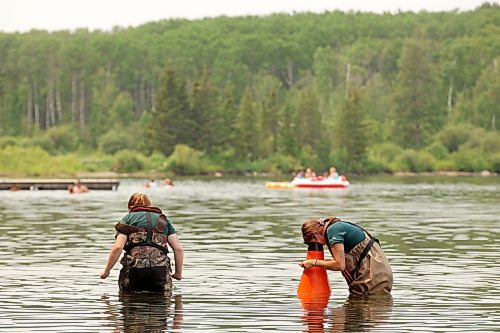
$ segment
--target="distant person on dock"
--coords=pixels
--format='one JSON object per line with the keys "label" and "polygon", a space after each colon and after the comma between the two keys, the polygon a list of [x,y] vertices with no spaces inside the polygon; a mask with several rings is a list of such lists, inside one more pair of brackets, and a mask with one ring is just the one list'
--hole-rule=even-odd
{"label": "distant person on dock", "polygon": [[328,247],[334,260],[326,260],[308,259],[298,263],[302,267],[308,269],[314,266],[325,268],[334,271],[341,271],[349,287],[350,295],[388,294],[391,292],[393,281],[393,274],[388,260],[381,248],[379,241],[359,225],[332,217],[322,219],[314,219],[306,221],[302,226],[302,233],[305,244],[319,243]]}
{"label": "distant person on dock", "polygon": [[68,188],[69,193],[84,193],[89,191],[88,187],[85,185],[81,183],[80,179],[78,179],[73,183],[75,184],[70,185]]}
{"label": "distant person on dock", "polygon": [[[107,278],[124,249],[125,253],[121,260],[122,268],[120,272],[118,284],[121,291],[136,291],[169,292],[172,288],[172,278],[182,280],[183,256],[183,250],[174,226],[158,207],[153,207],[147,195],[142,193],[134,193],[130,198],[128,204],[129,211],[115,227],[117,232],[115,242],[110,252],[106,266],[99,276],[103,279]],[[167,244],[173,249],[175,262],[175,272],[171,275],[171,266]]]}

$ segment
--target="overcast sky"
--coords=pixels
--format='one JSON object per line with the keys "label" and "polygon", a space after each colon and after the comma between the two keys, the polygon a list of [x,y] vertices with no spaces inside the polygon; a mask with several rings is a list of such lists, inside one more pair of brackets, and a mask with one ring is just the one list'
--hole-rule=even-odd
{"label": "overcast sky", "polygon": [[147,22],[171,18],[178,18],[195,19],[220,16],[264,15],[274,13],[313,12],[320,12],[336,10],[349,11],[389,12],[406,11],[448,11],[456,9],[462,11],[473,10],[485,2],[498,3],[500,0],[361,0],[179,0],[38,0],[0,0],[0,32],[25,32],[32,29],[57,30],[73,30],[77,28],[83,28],[108,30],[115,26],[127,27],[140,25]]}

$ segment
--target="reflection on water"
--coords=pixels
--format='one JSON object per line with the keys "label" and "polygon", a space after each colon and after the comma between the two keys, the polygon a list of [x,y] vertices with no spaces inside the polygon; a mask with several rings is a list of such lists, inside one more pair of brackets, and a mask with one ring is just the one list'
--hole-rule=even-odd
{"label": "reflection on water", "polygon": [[389,321],[391,314],[393,303],[393,299],[391,295],[377,295],[369,298],[359,297],[350,298],[340,307],[333,308],[331,311],[331,316],[330,320],[331,324],[331,332],[368,332]]}
{"label": "reflection on water", "polygon": [[309,295],[310,294],[298,295],[305,315],[301,316],[303,322],[306,329],[304,331],[309,333],[316,332],[325,332],[325,324],[328,317],[326,311],[330,297],[330,295],[320,294]]}
{"label": "reflection on water", "polygon": [[390,295],[377,295],[369,297],[350,297],[340,306],[336,306],[328,309],[329,298],[317,294],[314,298],[301,298],[302,306],[304,313],[301,317],[304,324],[304,332],[310,333],[317,332],[369,332],[381,325],[388,322],[390,318],[393,304],[393,297]]}
{"label": "reflection on water", "polygon": [[[133,332],[140,331],[167,332],[402,332],[418,330],[432,332],[493,332],[500,327],[500,291],[498,282],[500,237],[500,181],[495,178],[470,181],[458,178],[453,181],[420,183],[385,180],[355,181],[348,190],[271,190],[264,188],[265,181],[178,180],[172,189],[144,189],[142,181],[123,181],[117,191],[94,191],[79,195],[70,195],[65,191],[0,191],[0,245],[2,276],[0,280],[0,332]],[[394,272],[394,285],[391,299],[349,299],[346,283],[338,272],[328,272],[332,293],[329,299],[309,304],[298,299],[296,292],[302,271],[296,263],[305,257],[307,249],[301,240],[300,227],[304,219],[336,215],[361,224],[380,239]],[[185,251],[184,279],[176,283],[172,298],[159,298],[151,294],[119,295],[117,283],[119,263],[107,280],[101,280],[99,276],[114,240],[114,224],[124,216],[129,195],[145,190],[156,204],[170,215],[179,234]]]}
{"label": "reflection on water", "polygon": [[119,292],[118,304],[112,304],[108,295],[103,295],[101,298],[106,308],[105,313],[107,321],[105,326],[111,328],[113,332],[127,332],[131,333],[140,332],[162,332],[174,330],[178,330],[182,328],[182,295],[173,296],[160,293],[127,293]]}

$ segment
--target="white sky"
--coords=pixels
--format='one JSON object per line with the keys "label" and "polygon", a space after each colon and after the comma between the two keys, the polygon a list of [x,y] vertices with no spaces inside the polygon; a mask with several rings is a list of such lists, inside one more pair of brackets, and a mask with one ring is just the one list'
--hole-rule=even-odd
{"label": "white sky", "polygon": [[448,11],[456,9],[463,11],[472,10],[486,2],[498,4],[500,0],[179,0],[4,0],[0,0],[0,32],[24,32],[34,29],[40,29],[52,31],[59,30],[73,30],[77,28],[83,28],[108,30],[115,26],[127,27],[140,25],[144,23],[163,19],[174,18],[199,19],[205,17],[255,15],[264,15],[274,13],[313,12],[320,12],[336,10],[349,11],[366,11],[380,13],[385,12],[410,11],[417,12],[422,10],[431,11]]}

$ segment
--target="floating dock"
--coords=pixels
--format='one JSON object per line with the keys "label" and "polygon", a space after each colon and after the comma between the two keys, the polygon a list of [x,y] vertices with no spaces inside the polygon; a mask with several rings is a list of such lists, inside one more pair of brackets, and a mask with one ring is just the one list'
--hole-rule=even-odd
{"label": "floating dock", "polygon": [[[20,190],[68,190],[68,186],[75,184],[75,179],[0,179],[0,190],[9,190],[13,191]],[[89,190],[117,190],[119,185],[119,181],[112,179],[80,179],[81,184],[86,185]]]}

